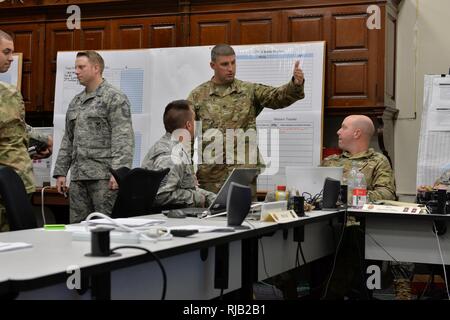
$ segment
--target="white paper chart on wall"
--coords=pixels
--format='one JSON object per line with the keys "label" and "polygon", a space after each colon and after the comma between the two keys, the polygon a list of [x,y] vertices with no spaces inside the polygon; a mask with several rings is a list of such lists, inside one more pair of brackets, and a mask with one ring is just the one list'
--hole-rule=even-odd
{"label": "white paper chart on wall", "polygon": [[419,141],[417,167],[417,178],[416,182],[417,186],[424,185],[433,185],[436,180],[450,164],[450,76],[442,77],[439,75],[425,75],[424,80],[424,99],[420,132],[419,137]]}

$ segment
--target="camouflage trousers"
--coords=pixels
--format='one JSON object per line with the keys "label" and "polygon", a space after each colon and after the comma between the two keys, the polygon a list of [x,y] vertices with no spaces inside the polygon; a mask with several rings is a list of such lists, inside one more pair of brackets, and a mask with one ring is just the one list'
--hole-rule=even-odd
{"label": "camouflage trousers", "polygon": [[[5,232],[10,231],[9,224],[6,215],[6,209],[3,202],[1,198],[0,199],[0,232]],[[31,200],[31,199],[32,193],[28,194],[29,199]]]}
{"label": "camouflage trousers", "polygon": [[91,212],[99,212],[107,215],[111,215],[113,206],[117,195],[117,190],[110,190],[108,186],[110,180],[85,180],[81,181],[71,181],[70,184],[69,196],[70,204],[70,223],[77,223],[83,221]]}

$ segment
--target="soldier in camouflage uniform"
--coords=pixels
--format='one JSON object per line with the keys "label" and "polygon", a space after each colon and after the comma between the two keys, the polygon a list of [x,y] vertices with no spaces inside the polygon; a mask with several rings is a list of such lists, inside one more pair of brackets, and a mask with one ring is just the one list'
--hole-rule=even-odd
{"label": "soldier in camouflage uniform", "polygon": [[395,190],[396,190],[393,171],[387,158],[369,147],[370,140],[375,130],[372,121],[368,117],[360,115],[353,115],[346,117],[337,133],[339,137],[339,146],[344,152],[340,155],[333,155],[325,158],[322,164],[324,166],[343,167],[343,171],[344,179],[346,179],[352,167],[352,163],[356,162],[359,171],[364,174],[366,181],[368,193],[368,197],[370,201],[381,200],[396,200]]}
{"label": "soldier in camouflage uniform", "polygon": [[81,221],[89,214],[95,211],[110,215],[117,193],[117,183],[110,173],[108,168],[117,169],[123,166],[131,167],[132,163],[134,146],[134,137],[131,119],[130,105],[127,96],[102,78],[104,63],[102,57],[95,51],[78,52],[75,66],[78,79],[82,85],[86,87],[84,91],[75,96],[69,105],[66,115],[66,125],[64,134],[53,174],[56,179],[57,188],[60,193],[64,192],[66,187],[66,176],[70,167],[71,171],[70,196],[70,220],[72,224]]}
{"label": "soldier in camouflage uniform", "polygon": [[[31,193],[35,191],[35,185],[33,171],[32,162],[28,153],[28,141],[30,136],[38,140],[46,142],[51,140],[51,137],[40,135],[25,123],[25,111],[23,99],[21,93],[13,86],[6,83],[0,82],[0,165],[9,166],[13,168],[21,178],[24,183],[26,191],[31,197]],[[14,49],[13,38],[0,29],[0,73],[7,72],[13,60],[13,53]],[[6,217],[6,210],[0,199],[0,232],[9,231],[9,226]],[[51,149],[45,151],[45,154],[40,154],[36,156],[42,158],[51,154]]]}
{"label": "soldier in camouflage uniform", "polygon": [[[188,100],[193,102],[196,119],[201,121],[203,140],[210,141],[215,134],[211,129],[217,129],[225,137],[226,129],[241,129],[245,132],[250,129],[256,130],[256,117],[265,107],[275,109],[286,107],[299,100],[304,98],[304,76],[297,60],[295,65],[292,79],[286,84],[277,88],[265,85],[247,82],[235,79],[236,67],[236,59],[234,50],[228,45],[223,44],[214,46],[211,52],[211,60],[210,65],[214,72],[212,79],[200,85],[189,94]],[[197,175],[200,185],[205,189],[217,193],[229,174],[236,165],[226,164],[226,155],[223,150],[216,155],[220,163],[200,164],[198,168]],[[246,167],[251,167],[249,155],[245,154]],[[234,159],[237,159],[237,144],[234,142]],[[247,154],[249,149],[248,142],[245,148]],[[259,158],[258,164],[254,163],[253,167],[261,163]],[[200,146],[205,149],[206,144]]]}
{"label": "soldier in camouflage uniform", "polygon": [[170,103],[166,106],[163,118],[166,132],[151,148],[144,159],[141,166],[146,169],[155,170],[170,168],[170,171],[162,182],[157,194],[154,205],[163,206],[175,205],[189,207],[208,207],[214,200],[216,196],[214,193],[204,190],[198,187],[191,160],[190,152],[191,138],[194,134],[195,114],[188,101],[184,100],[177,100]]}
{"label": "soldier in camouflage uniform", "polygon": [[[353,115],[345,118],[337,133],[339,138],[338,142],[339,146],[344,152],[340,155],[333,155],[324,159],[322,166],[344,167],[344,179],[345,181],[350,171],[354,161],[360,171],[364,174],[366,181],[369,201],[382,200],[396,200],[396,189],[393,171],[389,162],[385,156],[368,147],[375,130],[372,120],[366,116],[360,115]],[[345,231],[336,263],[335,269],[326,292],[326,299],[338,299],[351,294],[351,288],[357,288],[360,294],[365,298],[364,293],[367,289],[360,276],[367,274],[361,263],[364,259],[364,251],[362,247],[364,232],[353,217],[348,216]],[[407,267],[402,264],[391,267],[394,274],[403,275],[400,279],[397,275],[396,283],[404,283],[409,281],[408,277],[403,277],[406,273],[402,271]],[[402,273],[397,273],[397,269],[401,269]]]}

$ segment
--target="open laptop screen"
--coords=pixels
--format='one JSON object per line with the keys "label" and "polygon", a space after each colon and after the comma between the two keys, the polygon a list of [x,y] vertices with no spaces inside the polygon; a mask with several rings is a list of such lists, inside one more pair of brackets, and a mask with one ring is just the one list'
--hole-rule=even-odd
{"label": "open laptop screen", "polygon": [[242,185],[249,186],[259,172],[259,169],[253,168],[234,168],[233,170],[219,191],[216,198],[213,202],[208,209],[212,213],[217,213],[226,211],[226,204],[227,200],[228,192],[231,182],[234,182]]}
{"label": "open laptop screen", "polygon": [[323,188],[325,179],[328,177],[341,181],[342,181],[343,169],[342,167],[302,167],[286,166],[286,183],[288,188],[297,190],[301,193],[304,192],[308,192],[313,196],[319,193]]}

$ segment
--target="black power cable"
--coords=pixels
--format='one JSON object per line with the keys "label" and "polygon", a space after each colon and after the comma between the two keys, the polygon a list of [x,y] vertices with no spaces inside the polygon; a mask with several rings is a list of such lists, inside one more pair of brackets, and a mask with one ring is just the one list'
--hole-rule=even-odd
{"label": "black power cable", "polygon": [[136,249],[144,251],[152,256],[159,266],[161,270],[163,278],[163,286],[161,300],[164,300],[166,295],[167,283],[167,277],[166,272],[160,260],[154,253],[147,249],[142,247],[134,246],[120,246],[112,249],[111,248],[111,252],[114,252],[121,249]]}
{"label": "black power cable", "polygon": [[298,246],[297,250],[299,250],[301,254],[303,261],[304,265],[306,265],[307,264],[303,251],[302,247],[301,242],[298,242]]}

